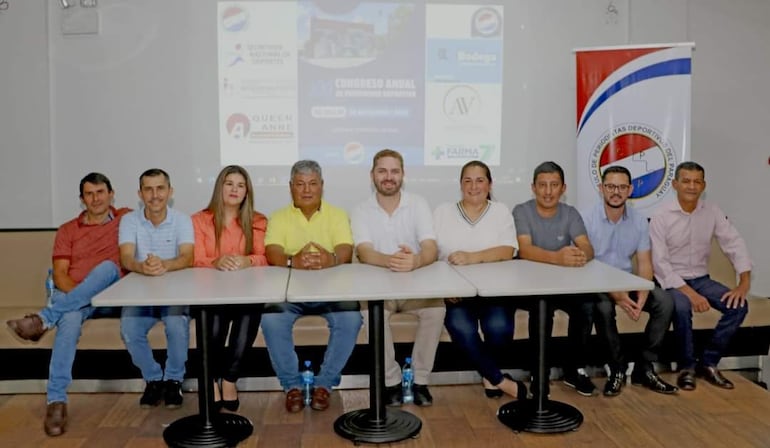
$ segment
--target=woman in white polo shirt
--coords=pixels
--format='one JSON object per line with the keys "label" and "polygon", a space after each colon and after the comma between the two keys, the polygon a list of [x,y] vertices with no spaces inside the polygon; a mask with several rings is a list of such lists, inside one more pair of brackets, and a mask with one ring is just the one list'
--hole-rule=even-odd
{"label": "woman in white polo shirt", "polygon": [[[489,167],[481,161],[470,161],[462,167],[460,178],[462,199],[455,203],[443,203],[434,212],[434,223],[440,259],[456,265],[461,265],[508,260],[512,259],[517,248],[516,231],[511,213],[505,205],[491,200],[492,179]],[[498,366],[498,361],[501,356],[509,355],[508,350],[513,339],[514,325],[514,308],[503,299],[486,298],[482,300],[447,298],[445,324],[453,342],[473,364],[482,377],[486,396],[490,398],[497,398],[505,394],[518,399],[526,398],[526,387],[522,382],[513,380],[509,375],[503,374]],[[479,325],[484,335],[483,342],[478,331]]]}

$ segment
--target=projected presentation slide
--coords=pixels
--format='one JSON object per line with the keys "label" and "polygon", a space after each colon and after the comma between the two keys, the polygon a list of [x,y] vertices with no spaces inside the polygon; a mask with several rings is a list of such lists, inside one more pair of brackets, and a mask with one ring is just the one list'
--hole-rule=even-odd
{"label": "projected presentation slide", "polygon": [[373,154],[384,147],[401,151],[408,165],[461,165],[470,160],[480,159],[491,165],[500,165],[503,58],[503,6],[377,2],[299,1],[295,2],[222,2],[218,3],[220,148],[222,164],[261,165],[289,165],[300,159],[314,159],[325,165],[349,165],[368,164]]}

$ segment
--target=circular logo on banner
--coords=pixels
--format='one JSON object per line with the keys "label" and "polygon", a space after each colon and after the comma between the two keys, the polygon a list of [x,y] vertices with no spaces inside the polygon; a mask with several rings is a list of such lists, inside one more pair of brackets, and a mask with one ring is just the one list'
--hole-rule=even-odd
{"label": "circular logo on banner", "polygon": [[617,126],[602,135],[594,146],[590,156],[590,175],[594,186],[601,184],[601,176],[605,169],[611,166],[623,166],[629,170],[632,178],[633,192],[629,198],[636,207],[647,208],[662,200],[670,189],[677,161],[671,143],[664,138],[661,132],[649,125],[636,123],[629,123]]}
{"label": "circular logo on banner", "polygon": [[496,9],[489,7],[482,7],[475,12],[472,17],[472,36],[477,37],[493,37],[500,36],[502,25],[502,19],[500,14]]}
{"label": "circular logo on banner", "polygon": [[351,164],[360,164],[364,160],[365,150],[363,145],[359,142],[355,141],[352,141],[345,144],[343,150],[343,157],[345,161]]}
{"label": "circular logo on banner", "polygon": [[229,135],[235,139],[244,139],[249,136],[250,126],[250,119],[245,114],[239,113],[234,113],[229,116],[226,122],[226,128]]}
{"label": "circular logo on banner", "polygon": [[443,106],[443,112],[446,117],[454,121],[464,121],[472,119],[482,111],[481,96],[477,90],[467,85],[458,85],[452,87],[444,93]]}
{"label": "circular logo on banner", "polygon": [[242,8],[234,6],[226,9],[222,15],[222,25],[225,30],[231,32],[236,32],[244,30],[248,24],[248,15]]}

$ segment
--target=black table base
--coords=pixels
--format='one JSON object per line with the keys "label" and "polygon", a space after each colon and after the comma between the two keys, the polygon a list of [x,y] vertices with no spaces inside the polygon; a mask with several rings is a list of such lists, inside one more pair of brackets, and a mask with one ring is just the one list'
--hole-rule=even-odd
{"label": "black table base", "polygon": [[409,438],[415,437],[419,434],[422,424],[419,418],[410,413],[398,410],[389,410],[383,419],[376,419],[369,408],[346,413],[335,421],[334,428],[337,434],[356,443],[388,443],[400,441]]}
{"label": "black table base", "polygon": [[559,433],[577,429],[583,423],[583,417],[580,411],[572,406],[564,403],[553,401],[547,401],[542,408],[538,409],[537,402],[532,400],[524,400],[520,401],[514,401],[501,406],[497,415],[499,421],[513,430],[537,433]]}
{"label": "black table base", "polygon": [[249,437],[253,431],[252,423],[244,417],[234,414],[223,413],[211,416],[210,424],[206,424],[201,415],[193,415],[182,418],[169,425],[163,432],[164,439],[170,447],[187,448],[199,447],[222,448],[235,446],[241,441]]}
{"label": "black table base", "polygon": [[198,390],[199,414],[184,417],[173,422],[164,431],[163,436],[167,446],[176,448],[203,447],[217,448],[224,447],[233,447],[250,436],[253,431],[253,424],[244,417],[234,414],[214,412],[213,385],[210,373],[209,352],[209,331],[210,327],[206,306],[195,309],[199,312],[196,318],[196,343],[201,352],[201,373],[198,379]]}
{"label": "black table base", "polygon": [[546,394],[547,387],[546,348],[546,317],[547,309],[546,298],[542,296],[538,299],[537,313],[538,331],[537,344],[538,360],[534,379],[536,387],[537,395],[531,400],[519,400],[502,405],[498,411],[498,420],[513,430],[540,433],[559,433],[577,429],[583,423],[583,415],[578,409],[565,403],[549,400]]}
{"label": "black table base", "polygon": [[383,398],[385,389],[384,366],[384,313],[382,300],[375,300],[368,303],[369,315],[369,346],[372,351],[372,356],[374,365],[370,375],[370,408],[348,412],[337,419],[334,424],[335,432],[340,436],[356,443],[389,443],[415,437],[419,434],[422,425],[421,421],[417,416],[401,410],[387,410]]}

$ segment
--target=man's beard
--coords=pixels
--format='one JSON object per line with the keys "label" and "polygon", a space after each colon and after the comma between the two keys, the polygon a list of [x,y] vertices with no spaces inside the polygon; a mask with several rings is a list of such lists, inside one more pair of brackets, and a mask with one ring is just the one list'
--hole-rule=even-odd
{"label": "man's beard", "polygon": [[617,205],[612,204],[610,201],[606,200],[605,199],[605,204],[610,207],[616,209],[617,209],[621,208],[625,206],[626,201],[624,201]]}

